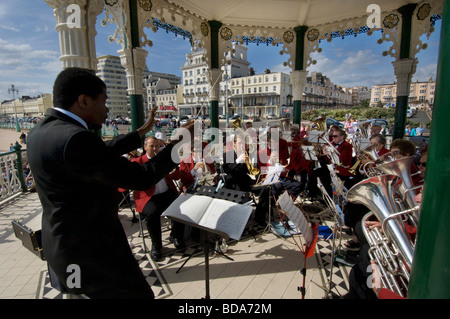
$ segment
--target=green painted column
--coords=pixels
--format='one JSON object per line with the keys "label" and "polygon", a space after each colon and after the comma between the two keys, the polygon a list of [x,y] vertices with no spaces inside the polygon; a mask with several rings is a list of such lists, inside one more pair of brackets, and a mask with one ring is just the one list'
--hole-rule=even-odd
{"label": "green painted column", "polygon": [[450,7],[449,1],[444,1],[437,73],[436,87],[431,132],[426,170],[425,183],[414,257],[408,293],[408,299],[450,299],[450,256],[449,252],[450,234],[450,149],[447,145],[448,121],[450,114],[450,96],[447,89],[450,78]]}
{"label": "green painted column", "polygon": [[[308,28],[307,26],[298,26],[294,28],[296,35],[296,46],[294,71],[304,71],[304,47],[305,35]],[[293,93],[294,100],[293,101],[293,123],[301,125],[301,108],[302,104],[303,82],[296,83],[292,83],[294,89],[299,91]],[[291,77],[293,81],[304,81],[301,76],[299,77]]]}
{"label": "green painted column", "polygon": [[211,128],[219,128],[219,117],[218,119],[219,111],[219,85],[221,81],[217,81],[217,76],[221,76],[217,70],[221,71],[220,70],[219,55],[219,31],[222,25],[222,23],[218,21],[209,21],[210,28],[211,46],[210,50],[211,56],[210,72],[211,76],[210,78],[212,89],[211,87],[210,106],[210,118],[211,122],[210,124]]}
{"label": "green painted column", "polygon": [[[142,74],[137,72],[136,71],[136,59],[135,54],[131,53],[131,63],[130,67],[135,69],[132,72],[135,77],[140,77],[140,79],[134,79],[134,93],[129,94],[130,101],[131,123],[133,132],[144,124],[144,113],[142,92],[140,95],[137,86],[141,85],[142,79]],[[138,8],[138,4],[136,0],[129,0],[130,16],[131,51],[135,48],[140,48],[139,33]]]}
{"label": "green painted column", "polygon": [[[410,82],[415,70],[415,66],[411,66],[414,68],[413,72],[405,72],[409,73],[405,78],[402,73],[399,76],[396,69],[397,83],[397,93],[393,139],[403,138],[405,131],[407,110],[408,106],[409,92]],[[402,17],[401,41],[400,46],[399,59],[395,63],[404,60],[406,61],[410,59],[410,53],[411,33],[413,12],[418,4],[408,4],[398,9],[398,11]],[[399,90],[399,86],[403,85],[405,88]],[[402,82],[406,80],[406,83]]]}

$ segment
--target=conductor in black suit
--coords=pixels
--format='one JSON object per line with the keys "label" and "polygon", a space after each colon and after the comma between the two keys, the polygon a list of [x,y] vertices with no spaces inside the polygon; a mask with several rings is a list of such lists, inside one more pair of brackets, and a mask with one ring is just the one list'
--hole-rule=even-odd
{"label": "conductor in black suit", "polygon": [[[44,118],[29,132],[28,149],[28,157],[39,197],[43,207],[42,224],[42,243],[53,285],[58,287],[64,292],[75,294],[83,294],[90,298],[154,298],[153,292],[141,271],[133,255],[118,215],[117,188],[123,188],[137,190],[147,190],[178,165],[171,159],[171,151],[179,139],[173,142],[151,160],[143,165],[131,162],[120,156],[142,146],[142,139],[153,127],[156,108],[152,110],[151,114],[142,127],[128,134],[118,136],[111,141],[105,142],[96,134],[89,130],[101,128],[107,117],[109,111],[105,104],[107,97],[105,83],[91,72],[78,68],[67,68],[57,76],[53,90],[53,109],[47,110]],[[193,124],[188,124],[187,128],[192,134]]]}

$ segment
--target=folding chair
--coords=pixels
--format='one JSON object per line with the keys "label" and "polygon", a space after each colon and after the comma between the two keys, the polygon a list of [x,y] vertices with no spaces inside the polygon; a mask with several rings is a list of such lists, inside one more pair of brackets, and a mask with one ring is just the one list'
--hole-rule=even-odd
{"label": "folding chair", "polygon": [[137,219],[136,214],[134,206],[134,202],[132,198],[132,192],[127,189],[119,188],[118,187],[118,191],[121,193],[122,197],[122,198],[118,205],[119,209],[123,206],[121,205],[126,205],[131,211],[133,215],[131,222],[133,224],[138,221],[138,217]]}

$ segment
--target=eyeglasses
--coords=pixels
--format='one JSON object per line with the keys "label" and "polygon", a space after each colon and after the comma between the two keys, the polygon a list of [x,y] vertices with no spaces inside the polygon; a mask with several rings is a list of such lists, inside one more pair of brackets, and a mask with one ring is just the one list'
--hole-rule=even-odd
{"label": "eyeglasses", "polygon": [[421,166],[426,167],[426,162],[419,162],[419,166]]}
{"label": "eyeglasses", "polygon": [[332,135],[332,137],[340,137],[340,135]]}

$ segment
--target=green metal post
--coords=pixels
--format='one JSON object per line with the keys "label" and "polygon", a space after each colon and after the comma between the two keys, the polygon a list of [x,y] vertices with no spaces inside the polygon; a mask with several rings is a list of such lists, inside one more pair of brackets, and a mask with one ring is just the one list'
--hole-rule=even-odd
{"label": "green metal post", "polygon": [[413,263],[408,293],[408,299],[450,299],[450,255],[447,250],[450,242],[450,169],[450,148],[446,146],[448,142],[447,136],[448,128],[447,120],[450,116],[450,97],[447,88],[450,78],[450,5],[449,1],[444,1],[437,73],[436,88],[431,131],[432,135],[429,145],[425,183]]}
{"label": "green metal post", "polygon": [[[398,9],[398,12],[401,13],[402,18],[402,22],[401,39],[400,48],[399,59],[409,59],[410,57],[411,30],[412,26],[412,16],[417,4],[408,4]],[[394,124],[394,128],[393,139],[403,138],[405,131],[407,110],[408,106],[408,102],[409,96],[408,95],[404,96],[397,96],[396,105]]]}
{"label": "green metal post", "polygon": [[[219,69],[219,30],[222,25],[222,23],[218,21],[208,21],[211,29],[211,69]],[[211,122],[210,124],[211,128],[219,128],[219,120],[218,116],[219,110],[219,105],[218,100],[210,100],[210,118]],[[214,83],[217,79],[211,79],[213,83],[210,84],[214,86],[219,84]],[[216,92],[212,95],[219,99],[219,95],[216,96]],[[210,88],[213,90],[215,88]]]}
{"label": "green metal post", "polygon": [[[141,127],[144,123],[144,116],[143,99],[142,95],[134,94],[130,94],[130,107],[132,126],[133,131]],[[129,0],[130,14],[130,23],[131,45],[131,49],[140,47],[139,35],[138,14],[138,5],[136,0]],[[134,60],[134,57],[131,58]],[[140,81],[143,79],[139,79]]]}
{"label": "green metal post", "polygon": [[[295,70],[303,70],[304,60],[304,41],[306,32],[308,28],[307,26],[298,26],[293,29],[296,33],[296,50],[295,67],[294,65]],[[293,123],[301,125],[301,110],[302,100],[294,100],[293,103],[294,104],[293,109]]]}

